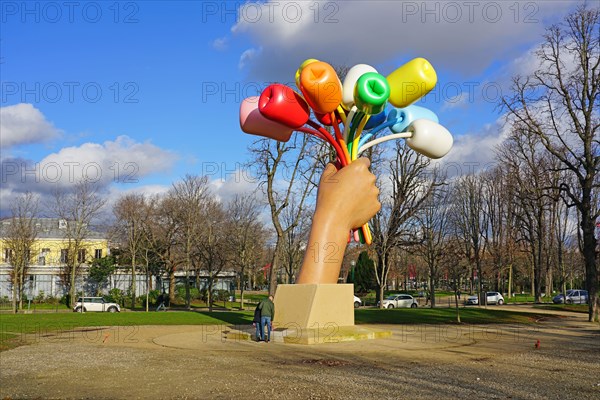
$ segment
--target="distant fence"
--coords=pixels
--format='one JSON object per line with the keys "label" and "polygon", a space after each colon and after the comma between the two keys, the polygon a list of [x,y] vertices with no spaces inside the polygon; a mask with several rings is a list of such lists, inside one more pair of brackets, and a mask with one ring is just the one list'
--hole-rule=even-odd
{"label": "distant fence", "polygon": [[[71,312],[73,311],[64,304],[57,302],[54,304],[44,303],[40,303],[32,301],[23,301],[23,309],[18,311],[21,313],[56,313]],[[5,313],[9,313],[13,310],[12,306],[12,302],[10,299],[2,298],[0,300],[0,312]]]}

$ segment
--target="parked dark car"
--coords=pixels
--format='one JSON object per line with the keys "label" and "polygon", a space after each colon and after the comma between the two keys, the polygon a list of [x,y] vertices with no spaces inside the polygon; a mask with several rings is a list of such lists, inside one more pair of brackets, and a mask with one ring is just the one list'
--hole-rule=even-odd
{"label": "parked dark car", "polygon": [[[570,289],[572,290],[567,290],[566,295],[566,304],[587,304],[589,298],[587,290],[574,289]],[[561,293],[553,298],[553,303],[558,304],[565,304],[565,297],[563,293]]]}

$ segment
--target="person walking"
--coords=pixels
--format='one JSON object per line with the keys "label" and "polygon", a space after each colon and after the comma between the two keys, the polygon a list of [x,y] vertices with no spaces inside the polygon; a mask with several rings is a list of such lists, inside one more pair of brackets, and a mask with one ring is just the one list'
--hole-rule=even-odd
{"label": "person walking", "polygon": [[261,336],[264,341],[264,327],[266,326],[268,330],[266,342],[270,342],[270,338],[272,327],[272,321],[274,317],[275,313],[275,306],[273,302],[273,296],[269,295],[267,299],[262,300],[258,307],[261,315],[260,320],[260,324]]}
{"label": "person walking", "polygon": [[264,332],[262,328],[261,319],[261,314],[260,305],[263,303],[259,303],[256,307],[254,313],[253,321],[253,325],[256,329],[256,341],[259,342],[263,340]]}
{"label": "person walking", "polygon": [[165,292],[163,291],[159,296],[157,300],[158,305],[159,304],[156,310],[156,311],[160,311],[162,309],[166,311],[166,309],[165,302],[167,301],[167,297]]}

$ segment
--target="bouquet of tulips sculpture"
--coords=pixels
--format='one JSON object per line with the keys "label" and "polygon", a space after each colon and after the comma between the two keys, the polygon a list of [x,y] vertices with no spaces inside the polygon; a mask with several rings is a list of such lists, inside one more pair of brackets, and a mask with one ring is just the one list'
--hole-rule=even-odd
{"label": "bouquet of tulips sculpture", "polygon": [[[370,65],[358,64],[349,69],[342,84],[335,70],[330,64],[314,59],[305,60],[296,71],[295,80],[300,93],[283,84],[272,84],[265,88],[260,96],[245,98],[240,107],[240,126],[244,132],[285,142],[289,140],[293,131],[309,134],[327,142],[333,147],[337,156],[336,166],[342,168],[357,159],[366,149],[389,140],[405,139],[411,149],[430,158],[441,158],[449,152],[453,143],[452,135],[439,122],[435,113],[425,108],[413,104],[433,89],[437,82],[437,74],[429,62],[422,58],[416,58],[403,65],[385,77]],[[350,234],[355,241],[368,244],[373,241],[369,227],[367,223],[360,229]],[[388,127],[392,134],[376,137]],[[386,110],[388,101],[393,107]],[[332,127],[333,134],[324,127]],[[316,121],[311,119],[311,109]]]}

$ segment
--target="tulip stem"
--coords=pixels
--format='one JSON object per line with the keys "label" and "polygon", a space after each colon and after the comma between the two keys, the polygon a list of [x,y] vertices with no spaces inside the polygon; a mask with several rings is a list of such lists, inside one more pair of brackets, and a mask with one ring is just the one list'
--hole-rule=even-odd
{"label": "tulip stem", "polygon": [[359,148],[358,153],[359,155],[363,152],[369,148],[381,143],[391,140],[394,140],[402,138],[411,138],[413,133],[409,132],[403,132],[401,133],[384,136],[380,138],[375,139],[365,144],[361,147]]}

